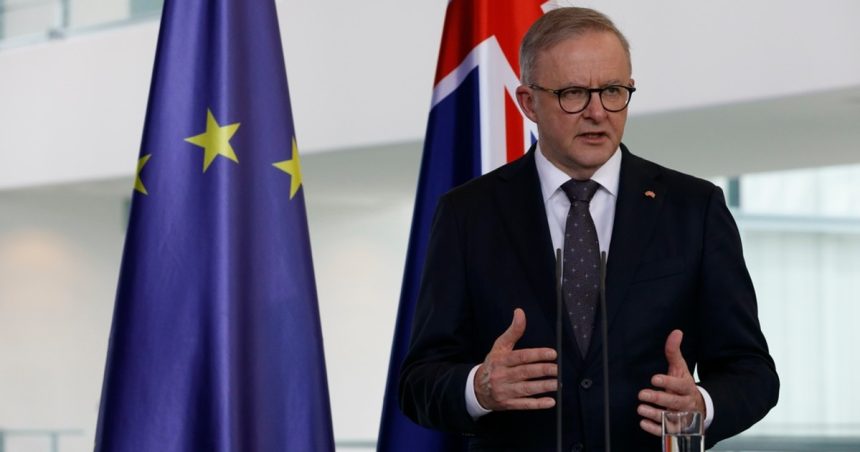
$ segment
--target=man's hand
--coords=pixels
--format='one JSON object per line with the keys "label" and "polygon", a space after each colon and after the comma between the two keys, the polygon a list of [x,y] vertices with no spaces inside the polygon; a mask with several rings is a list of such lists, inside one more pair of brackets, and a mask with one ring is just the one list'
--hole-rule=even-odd
{"label": "man's hand", "polygon": [[647,432],[657,436],[662,435],[661,416],[662,411],[699,411],[705,416],[705,405],[704,400],[689,371],[680,350],[683,334],[680,330],[673,330],[668,337],[665,346],[665,355],[669,365],[667,374],[658,374],[653,376],[651,380],[652,385],[661,390],[643,389],[639,394],[639,401],[646,402],[639,405],[637,411],[643,418],[640,422],[640,427]]}
{"label": "man's hand", "polygon": [[474,387],[478,402],[487,410],[527,410],[552,408],[556,401],[550,397],[535,398],[534,395],[557,390],[557,379],[543,377],[557,377],[556,351],[550,348],[538,348],[513,350],[516,343],[524,334],[526,323],[524,311],[518,307],[514,312],[513,321],[509,328],[496,339],[492,349],[478,369],[474,381]]}

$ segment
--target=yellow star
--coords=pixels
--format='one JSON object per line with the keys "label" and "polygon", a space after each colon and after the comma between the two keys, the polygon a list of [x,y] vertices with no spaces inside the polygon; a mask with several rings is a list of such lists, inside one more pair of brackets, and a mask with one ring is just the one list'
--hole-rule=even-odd
{"label": "yellow star", "polygon": [[302,184],[302,177],[300,165],[300,159],[295,138],[292,138],[292,159],[274,163],[273,166],[291,175],[290,198],[292,200]]}
{"label": "yellow star", "polygon": [[185,141],[204,148],[205,153],[204,157],[203,172],[205,173],[208,168],[217,156],[221,155],[237,163],[238,159],[229,141],[239,127],[241,123],[235,123],[224,126],[220,126],[212,114],[211,110],[207,109],[207,119],[206,132],[192,137],[186,138]]}
{"label": "yellow star", "polygon": [[140,177],[140,173],[151,157],[151,154],[148,154],[141,157],[138,161],[136,174],[136,178],[134,186],[134,189],[144,195],[149,195]]}

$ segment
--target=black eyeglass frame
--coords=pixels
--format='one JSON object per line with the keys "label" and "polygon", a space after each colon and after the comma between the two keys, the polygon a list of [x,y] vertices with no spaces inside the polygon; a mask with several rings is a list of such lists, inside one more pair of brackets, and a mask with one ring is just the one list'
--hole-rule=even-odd
{"label": "black eyeglass frame", "polygon": [[[584,111],[590,103],[594,93],[598,93],[598,98],[600,99],[601,105],[606,111],[614,113],[623,111],[628,107],[636,88],[623,85],[609,85],[599,88],[591,88],[576,86],[570,86],[558,89],[551,89],[540,86],[536,84],[528,84],[530,88],[535,89],[554,94],[556,95],[561,110],[569,114],[575,114]],[[562,104],[561,96],[564,92],[575,89],[582,90],[589,92],[588,99],[581,109],[574,111],[569,111],[564,108]],[[610,109],[605,106],[602,95],[604,91],[612,88],[620,88],[628,91],[627,101],[623,107],[619,109]]]}

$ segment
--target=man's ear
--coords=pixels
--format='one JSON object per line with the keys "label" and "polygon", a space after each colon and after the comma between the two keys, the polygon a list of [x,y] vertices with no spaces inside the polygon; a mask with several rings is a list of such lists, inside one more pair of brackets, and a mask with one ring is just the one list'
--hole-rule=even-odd
{"label": "man's ear", "polygon": [[516,90],[516,96],[518,104],[525,115],[532,121],[536,123],[537,121],[534,104],[536,100],[532,89],[524,85],[520,85]]}

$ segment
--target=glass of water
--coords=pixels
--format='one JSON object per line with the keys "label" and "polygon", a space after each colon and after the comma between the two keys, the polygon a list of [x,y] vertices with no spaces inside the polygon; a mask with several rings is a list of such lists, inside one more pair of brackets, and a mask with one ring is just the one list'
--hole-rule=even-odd
{"label": "glass of water", "polygon": [[681,412],[676,412],[664,411],[662,414],[662,436],[663,452],[704,452],[704,421],[702,413],[697,411]]}

